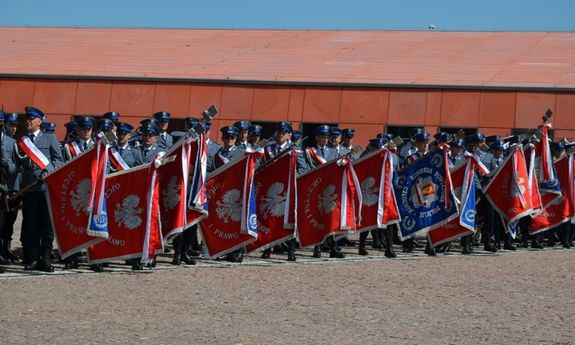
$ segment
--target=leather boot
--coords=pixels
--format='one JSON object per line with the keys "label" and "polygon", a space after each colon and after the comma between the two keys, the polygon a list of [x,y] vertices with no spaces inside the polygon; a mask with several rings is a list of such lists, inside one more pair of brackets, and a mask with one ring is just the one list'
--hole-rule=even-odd
{"label": "leather boot", "polygon": [[79,254],[74,254],[64,259],[64,263],[65,263],[64,269],[77,269],[79,266]]}
{"label": "leather boot", "polygon": [[270,259],[271,253],[271,248],[267,248],[269,249],[265,249],[262,253],[261,258],[264,259]]}
{"label": "leather boot", "polygon": [[381,229],[375,229],[370,231],[373,240],[372,247],[372,248],[377,249],[382,249],[383,247],[381,239],[381,232],[380,234]]}
{"label": "leather boot", "polygon": [[37,270],[44,272],[54,272],[54,268],[51,264],[50,258],[51,250],[50,248],[46,248],[41,252],[43,253],[42,257],[37,266]]}
{"label": "leather boot", "polygon": [[368,233],[367,231],[360,234],[359,242],[359,246],[358,255],[364,256],[368,255],[368,252],[365,247],[366,247],[366,242]]}
{"label": "leather boot", "polygon": [[429,255],[430,256],[436,256],[436,253],[435,248],[431,247],[429,243],[428,242],[425,248],[425,253]]}
{"label": "leather boot", "polygon": [[505,237],[504,247],[502,247],[506,250],[516,251],[516,247],[513,244],[511,235],[510,234],[506,234]]}
{"label": "leather boot", "polygon": [[321,247],[318,245],[314,246],[314,248],[313,255],[311,255],[315,258],[321,258]]}
{"label": "leather boot", "polygon": [[6,259],[13,261],[18,261],[19,259],[20,258],[11,251],[11,241],[9,240],[3,240],[2,243],[2,247],[0,251],[2,256]]}
{"label": "leather boot", "polygon": [[334,247],[330,249],[330,258],[345,258],[345,254],[339,251],[338,251],[336,247]]}
{"label": "leather boot", "polygon": [[288,254],[287,261],[290,261],[295,262],[296,260],[295,251],[295,247],[294,245],[290,243],[288,246]]}
{"label": "leather boot", "polygon": [[192,257],[186,254],[187,253],[182,253],[181,257],[181,262],[182,262],[188,265],[194,265],[196,264],[196,260]]}
{"label": "leather boot", "polygon": [[173,240],[172,243],[174,251],[174,254],[172,259],[171,264],[177,266],[181,265],[181,261],[183,245],[183,241],[182,234],[178,234]]}
{"label": "leather boot", "polygon": [[10,264],[10,260],[9,260],[6,258],[1,254],[0,255],[0,265],[6,265]]}

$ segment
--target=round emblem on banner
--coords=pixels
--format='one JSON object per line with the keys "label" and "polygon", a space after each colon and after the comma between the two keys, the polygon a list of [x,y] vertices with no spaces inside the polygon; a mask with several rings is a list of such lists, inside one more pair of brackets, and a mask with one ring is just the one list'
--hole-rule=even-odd
{"label": "round emblem on banner", "polygon": [[476,211],[474,210],[467,210],[463,215],[466,222],[467,223],[471,223],[475,221]]}
{"label": "round emblem on banner", "polygon": [[257,216],[255,214],[251,214],[249,218],[249,221],[250,229],[253,230],[257,229]]}
{"label": "round emblem on banner", "polygon": [[405,229],[409,231],[413,229],[415,225],[415,221],[410,217],[404,217],[402,222]]}
{"label": "round emblem on banner", "polygon": [[105,228],[108,226],[107,215],[106,213],[102,213],[104,214],[97,215],[93,215],[93,221],[98,228],[103,229],[101,228]]}

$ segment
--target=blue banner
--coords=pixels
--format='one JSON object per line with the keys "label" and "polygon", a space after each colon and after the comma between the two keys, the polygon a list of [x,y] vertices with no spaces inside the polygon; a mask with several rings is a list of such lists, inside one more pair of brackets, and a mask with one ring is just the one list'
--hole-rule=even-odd
{"label": "blue banner", "polygon": [[471,178],[467,193],[467,199],[462,201],[461,209],[460,214],[460,224],[465,227],[473,231],[475,227],[476,211],[475,183],[475,178]]}
{"label": "blue banner", "polygon": [[458,215],[458,210],[450,183],[446,184],[446,174],[448,170],[444,152],[440,149],[426,155],[397,173],[394,179],[394,187],[399,209],[401,216],[400,228],[402,240],[424,233],[430,230],[443,225]]}

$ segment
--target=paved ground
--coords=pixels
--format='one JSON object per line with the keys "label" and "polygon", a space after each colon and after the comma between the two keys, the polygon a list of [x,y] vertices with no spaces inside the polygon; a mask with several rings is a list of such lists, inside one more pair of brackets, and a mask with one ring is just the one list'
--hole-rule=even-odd
{"label": "paved ground", "polygon": [[[350,255],[345,259],[312,259],[309,251],[298,252],[298,262],[288,263],[279,255],[265,261],[253,256],[240,265],[213,261],[202,261],[196,266],[172,267],[165,256],[156,269],[136,273],[121,265],[113,265],[101,274],[82,269],[45,274],[21,272],[21,266],[11,266],[9,272],[0,276],[0,344],[359,344],[575,344],[575,250],[546,249],[488,254],[482,251],[466,257],[455,252],[431,258],[419,251],[413,254],[402,254],[396,259],[385,259],[380,251],[371,251],[369,258]],[[346,253],[355,253],[357,249],[345,248]]]}

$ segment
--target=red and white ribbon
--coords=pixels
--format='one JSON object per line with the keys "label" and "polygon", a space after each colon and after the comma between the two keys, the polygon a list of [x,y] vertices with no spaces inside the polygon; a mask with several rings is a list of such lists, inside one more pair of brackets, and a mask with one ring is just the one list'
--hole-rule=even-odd
{"label": "red and white ribbon", "polygon": [[112,164],[117,171],[123,171],[129,169],[130,167],[121,156],[117,149],[113,147],[109,149],[111,154],[109,157],[109,159]]}
{"label": "red and white ribbon", "polygon": [[17,143],[19,148],[23,150],[27,155],[40,169],[44,170],[51,163],[48,159],[37,147],[30,139],[27,135],[18,139]]}

